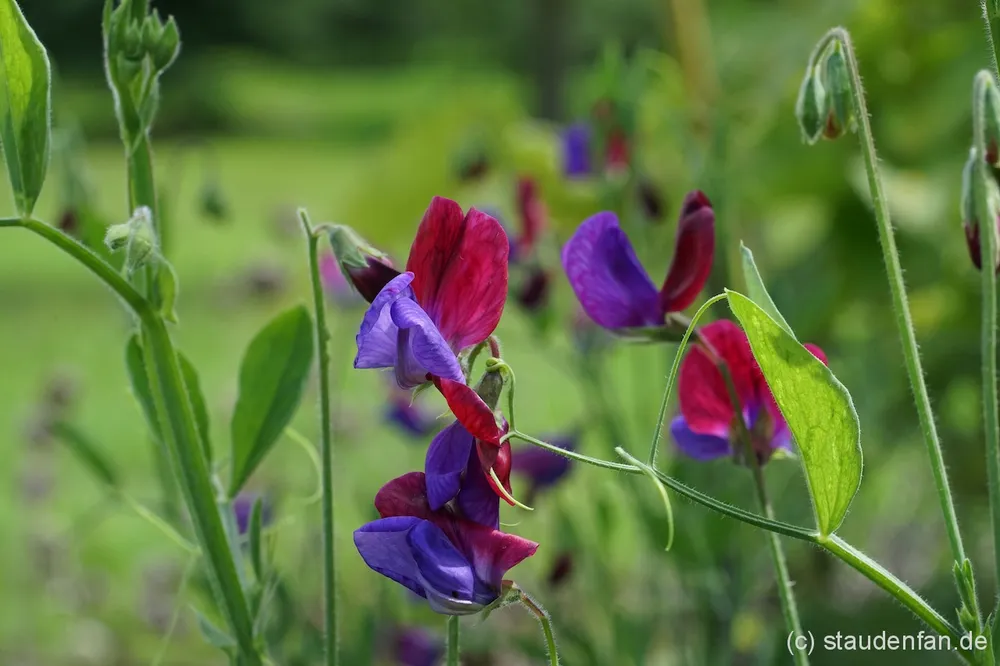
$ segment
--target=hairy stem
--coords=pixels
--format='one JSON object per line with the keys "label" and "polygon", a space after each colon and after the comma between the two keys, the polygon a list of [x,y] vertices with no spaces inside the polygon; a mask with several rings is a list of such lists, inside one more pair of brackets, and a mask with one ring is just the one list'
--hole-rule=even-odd
{"label": "hairy stem", "polygon": [[998,69],[998,56],[992,28],[992,24],[988,4],[988,0],[980,0],[981,15],[984,23],[984,30],[987,42],[993,75],[996,81],[1000,84],[1000,69]]}
{"label": "hairy stem", "polygon": [[850,77],[851,96],[858,125],[858,131],[867,178],[874,209],[883,257],[887,272],[891,296],[906,367],[923,436],[930,461],[953,558],[959,563],[965,560],[965,552],[945,466],[944,460],[925,381],[912,319],[909,308],[898,250],[896,246],[888,205],[878,168],[878,161],[867,107],[855,54],[849,34],[844,28],[832,28],[819,42],[810,58],[810,68],[830,43],[839,42],[842,46]]}
{"label": "hairy stem", "polygon": [[329,348],[330,334],[326,324],[324,296],[318,261],[318,237],[311,226],[308,215],[304,210],[299,210],[300,219],[308,240],[308,250],[315,315],[315,343],[318,351],[319,369],[321,452],[322,518],[324,573],[323,595],[324,601],[325,654],[327,666],[336,666],[339,661],[339,641],[337,615],[337,587],[335,533],[333,463],[333,446],[331,430],[330,359]]}
{"label": "hairy stem", "polygon": [[559,666],[560,662],[550,616],[548,612],[532,598],[523,593],[520,595],[520,602],[540,623],[546,643],[547,652],[550,666]]}

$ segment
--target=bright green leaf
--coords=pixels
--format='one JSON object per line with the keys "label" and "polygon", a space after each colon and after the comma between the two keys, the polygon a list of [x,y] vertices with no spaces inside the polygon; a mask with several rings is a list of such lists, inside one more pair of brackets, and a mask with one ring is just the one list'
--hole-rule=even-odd
{"label": "bright green leaf", "polygon": [[751,300],[760,307],[791,336],[795,337],[790,327],[777,308],[769,294],[755,264],[752,251],[741,243],[742,266],[748,293]]}
{"label": "bright green leaf", "polygon": [[31,215],[44,181],[49,159],[51,94],[50,89],[51,73],[46,51],[28,24],[14,0],[0,0],[0,140],[18,211],[24,218]]}
{"label": "bright green leaf", "polygon": [[850,394],[827,367],[798,342],[760,307],[744,295],[726,290],[730,306],[746,332],[754,355],[796,442],[805,468],[808,487],[813,503],[819,531],[824,535],[832,534],[840,525],[859,487],[862,474],[862,453],[860,443],[860,425]]}
{"label": "bright green leaf", "polygon": [[264,327],[251,342],[243,358],[239,378],[239,393],[231,424],[232,454],[233,469],[229,496],[234,497],[276,442],[296,411],[302,396],[313,357],[313,341],[311,319],[305,306],[297,306],[281,314]]}
{"label": "bright green leaf", "polygon": [[210,435],[209,415],[197,372],[190,360],[181,353],[178,353],[180,367],[192,407],[196,423],[207,461],[211,462],[213,457]]}

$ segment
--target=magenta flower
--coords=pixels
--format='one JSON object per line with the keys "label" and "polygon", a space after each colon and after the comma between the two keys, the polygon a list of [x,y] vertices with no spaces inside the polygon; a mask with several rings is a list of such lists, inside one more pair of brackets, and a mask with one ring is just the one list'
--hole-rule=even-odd
{"label": "magenta flower", "polygon": [[427,599],[431,608],[440,614],[464,615],[478,612],[497,599],[502,590],[503,578],[509,569],[535,553],[539,544],[472,522],[449,507],[434,512],[428,504],[424,473],[411,472],[389,482],[376,495],[375,506],[381,517],[354,531],[354,542],[361,556],[369,567]]}
{"label": "magenta flower", "polygon": [[415,388],[434,376],[464,383],[465,378],[456,355],[466,348],[482,342],[494,331],[500,319],[506,299],[508,247],[502,227],[496,220],[474,209],[464,214],[456,202],[436,196],[424,216],[411,249],[406,272],[389,281],[374,299],[362,322],[357,338],[358,352],[354,362],[354,368],[393,368],[400,388]]}
{"label": "magenta flower", "polygon": [[[692,347],[681,365],[678,388],[681,414],[672,421],[669,429],[681,451],[697,460],[708,460],[737,454],[738,433],[733,426],[737,417],[726,383],[716,362],[725,363],[741,403],[741,418],[750,434],[753,446],[761,462],[766,462],[776,449],[791,450],[791,435],[752,352],[745,332],[731,321],[721,320],[699,328],[700,343]],[[826,364],[826,357],[819,347],[807,344],[809,351]]]}
{"label": "magenta flower", "polygon": [[[438,510],[454,498],[466,518],[495,529],[499,526],[499,496],[510,502],[511,451],[509,442],[499,442],[507,430],[506,423],[499,425],[493,411],[475,391],[463,383],[437,378],[436,383],[457,420],[438,434],[429,446],[425,461],[427,497],[431,509]],[[504,487],[499,489],[490,473],[491,469]]]}
{"label": "magenta flower", "polygon": [[584,310],[599,325],[614,332],[629,333],[628,329],[659,328],[664,326],[668,314],[682,311],[692,304],[703,287],[711,270],[714,251],[714,214],[707,198],[698,190],[685,197],[678,228],[674,256],[665,280],[659,292],[639,262],[628,238],[620,227],[616,214],[609,212],[598,213],[584,222],[562,249],[562,261],[571,285]]}

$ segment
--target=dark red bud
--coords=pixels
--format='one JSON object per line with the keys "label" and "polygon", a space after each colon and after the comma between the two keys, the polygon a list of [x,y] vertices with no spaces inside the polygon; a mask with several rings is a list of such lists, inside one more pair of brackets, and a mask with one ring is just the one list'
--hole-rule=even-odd
{"label": "dark red bud", "polygon": [[386,284],[400,274],[398,270],[392,267],[388,262],[369,256],[367,260],[368,267],[364,268],[347,267],[347,271],[352,283],[357,290],[370,304]]}
{"label": "dark red bud", "polygon": [[624,169],[628,167],[629,163],[629,148],[627,139],[623,131],[619,130],[613,130],[608,139],[606,160],[608,169]]}
{"label": "dark red bud", "polygon": [[75,209],[71,208],[67,208],[59,218],[57,225],[59,229],[68,235],[75,236],[79,230],[79,217]]}
{"label": "dark red bud", "polygon": [[518,303],[529,312],[535,312],[544,308],[547,304],[550,291],[550,277],[547,271],[539,267],[535,267],[523,282],[516,296]]}
{"label": "dark red bud", "polygon": [[548,582],[550,586],[556,587],[566,582],[572,573],[574,568],[574,560],[572,554],[568,551],[563,551],[555,560],[548,576]]}
{"label": "dark red bud", "polygon": [[661,193],[658,187],[652,182],[648,180],[642,180],[638,187],[638,196],[641,207],[647,219],[652,222],[657,222],[662,221],[665,204]]}

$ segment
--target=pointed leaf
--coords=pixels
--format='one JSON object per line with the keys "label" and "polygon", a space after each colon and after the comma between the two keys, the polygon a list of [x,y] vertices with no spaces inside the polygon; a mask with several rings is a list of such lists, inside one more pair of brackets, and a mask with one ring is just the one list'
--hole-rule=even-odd
{"label": "pointed leaf", "polygon": [[846,388],[820,360],[798,342],[760,307],[744,295],[726,290],[730,307],[746,331],[753,353],[798,446],[806,473],[807,483],[813,503],[819,531],[824,535],[832,534],[840,525],[859,487],[862,474],[862,453],[860,443],[860,424],[850,395]]}
{"label": "pointed leaf", "polygon": [[239,379],[239,394],[231,424],[233,472],[230,487],[230,496],[234,497],[275,443],[297,410],[313,358],[313,335],[310,315],[304,306],[297,306],[278,316],[262,329],[251,342],[243,358]]}
{"label": "pointed leaf", "polygon": [[179,364],[192,406],[195,420],[202,443],[207,462],[212,462],[213,456],[210,435],[209,415],[197,372],[190,360],[178,351]]}
{"label": "pointed leaf", "polygon": [[756,266],[751,250],[741,243],[742,267],[749,298],[762,309],[791,336],[795,337],[790,327],[777,308],[770,296]]}
{"label": "pointed leaf", "polygon": [[51,95],[50,91],[51,73],[46,51],[28,24],[14,0],[0,0],[0,140],[18,211],[24,217],[30,216],[43,184],[49,160]]}

